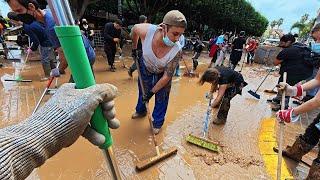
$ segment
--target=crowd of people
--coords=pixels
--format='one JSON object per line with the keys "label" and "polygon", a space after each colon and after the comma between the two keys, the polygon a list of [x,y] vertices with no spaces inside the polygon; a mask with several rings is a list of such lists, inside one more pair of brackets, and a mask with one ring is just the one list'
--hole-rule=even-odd
{"label": "crowd of people", "polygon": [[[76,141],[81,134],[95,145],[100,146],[105,141],[104,137],[98,133],[88,125],[95,108],[101,103],[110,128],[116,128],[120,127],[120,121],[115,117],[114,100],[117,90],[114,86],[107,84],[97,85],[81,90],[75,89],[74,84],[66,84],[61,86],[51,99],[38,112],[19,124],[4,128],[0,130],[0,144],[6,144],[6,146],[0,146],[0,158],[1,170],[0,179],[25,178],[31,173],[33,169],[43,164],[46,160],[64,148],[69,146]],[[144,83],[138,83],[138,94],[136,107],[131,119],[143,118],[148,114],[146,104],[155,95],[155,105],[151,116],[154,134],[159,134],[165,121],[169,99],[172,79],[182,58],[182,52],[186,41],[183,35],[187,27],[187,21],[184,15],[178,10],[173,10],[166,13],[159,25],[147,23],[147,17],[142,14],[139,18],[139,23],[134,25],[131,31],[133,65],[127,70],[130,77],[135,70],[139,69],[139,79]],[[242,95],[242,90],[247,84],[241,73],[235,70],[243,55],[247,54],[246,64],[252,64],[258,44],[255,37],[245,38],[246,32],[242,31],[237,35],[232,35],[228,32],[224,32],[209,41],[211,62],[200,78],[199,84],[210,83],[212,87],[209,95],[217,94],[212,103],[212,109],[219,111],[212,121],[216,125],[226,124],[232,98],[238,94]],[[320,97],[316,90],[320,85],[320,76],[317,72],[319,67],[306,64],[303,53],[305,45],[296,42],[296,37],[290,33],[280,37],[280,47],[283,48],[274,61],[275,66],[280,65],[279,91],[276,97],[270,101],[279,107],[281,94],[285,92],[287,96],[286,110],[275,109],[279,120],[289,123],[297,120],[300,114],[319,107]],[[13,11],[8,14],[8,18],[14,23],[22,26],[25,32],[30,38],[31,43],[27,50],[29,54],[40,48],[41,60],[44,73],[42,80],[48,80],[51,70],[56,70],[63,76],[68,65],[62,48],[54,28],[56,24],[51,11],[40,6],[36,0],[5,0]],[[295,143],[283,152],[286,156],[298,161],[318,143],[320,135],[319,115],[306,130],[305,134],[298,137]],[[121,20],[117,19],[115,21],[106,23],[103,30],[104,48],[110,72],[115,72],[115,57],[118,47],[123,48],[121,33],[123,24]],[[94,32],[86,19],[82,19],[78,24],[82,33],[82,39],[92,71],[96,59],[94,40]],[[199,58],[205,46],[200,37],[196,36],[191,38],[194,54],[192,58],[193,70],[197,69]],[[313,53],[320,53],[320,24],[316,24],[311,33],[316,42],[310,46]],[[303,104],[294,108],[289,108],[289,97],[301,97],[306,90],[310,91],[307,98]],[[308,174],[308,179],[319,178],[320,166],[320,157],[316,157]],[[227,53],[227,49],[231,49],[228,66],[224,61]],[[288,73],[287,85],[282,83],[284,71]],[[23,140],[31,137],[36,140],[36,144]],[[298,83],[303,81],[308,81],[304,85]],[[71,74],[69,82],[74,82]],[[56,65],[57,55],[60,63]]]}

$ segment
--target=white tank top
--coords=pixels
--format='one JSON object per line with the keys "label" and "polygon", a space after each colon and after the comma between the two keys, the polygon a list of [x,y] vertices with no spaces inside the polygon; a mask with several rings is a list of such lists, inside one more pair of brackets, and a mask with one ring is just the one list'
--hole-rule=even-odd
{"label": "white tank top", "polygon": [[155,33],[157,29],[157,25],[150,25],[149,29],[148,30],[144,41],[142,44],[143,56],[145,65],[149,72],[154,73],[163,73],[166,66],[176,55],[182,48],[183,47],[182,42],[184,42],[184,36],[182,35],[179,40],[166,55],[162,58],[157,58],[152,49],[152,41]]}

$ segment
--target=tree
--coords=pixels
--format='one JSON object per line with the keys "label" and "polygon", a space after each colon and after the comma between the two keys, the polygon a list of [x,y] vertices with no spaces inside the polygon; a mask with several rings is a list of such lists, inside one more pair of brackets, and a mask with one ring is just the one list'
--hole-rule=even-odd
{"label": "tree", "polygon": [[273,20],[270,24],[271,29],[272,29],[277,25],[277,21],[275,20]]}
{"label": "tree", "polygon": [[93,4],[101,0],[69,0],[69,1],[71,8],[72,11],[75,17],[75,18],[80,19],[83,15],[88,5]]}
{"label": "tree", "polygon": [[280,27],[283,23],[284,19],[282,18],[281,18],[277,21],[278,29],[280,28]]}
{"label": "tree", "polygon": [[291,30],[296,28],[297,30],[298,28],[299,37],[306,38],[311,30],[316,20],[316,18],[310,19],[308,22],[309,16],[308,14],[304,14],[301,18],[300,21],[295,22],[291,27]]}
{"label": "tree", "polygon": [[149,18],[147,19],[155,20],[157,13],[158,13],[165,9],[170,3],[173,3],[177,0],[124,0],[124,5],[127,11],[131,11],[136,17],[140,16],[142,14],[146,15]]}

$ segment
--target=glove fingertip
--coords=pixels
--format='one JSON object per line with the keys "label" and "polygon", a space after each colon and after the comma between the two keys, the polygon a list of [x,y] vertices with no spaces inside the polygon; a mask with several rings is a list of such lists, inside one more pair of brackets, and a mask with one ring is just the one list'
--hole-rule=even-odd
{"label": "glove fingertip", "polygon": [[97,146],[101,146],[105,141],[105,137],[101,134],[97,132],[88,125],[84,131],[82,135],[84,137],[91,143]]}

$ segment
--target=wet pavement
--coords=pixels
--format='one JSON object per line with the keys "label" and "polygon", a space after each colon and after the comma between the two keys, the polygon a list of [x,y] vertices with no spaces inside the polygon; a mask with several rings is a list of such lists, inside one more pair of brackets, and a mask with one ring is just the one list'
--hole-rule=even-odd
{"label": "wet pavement", "polygon": [[[137,99],[137,73],[135,72],[133,78],[129,78],[127,71],[117,57],[116,72],[107,71],[106,59],[99,53],[94,68],[97,83],[108,82],[118,87],[119,95],[116,99],[117,118],[121,120],[121,129],[111,131],[114,139],[114,149],[123,179],[256,179],[275,179],[277,161],[272,159],[276,154],[271,151],[276,142],[277,123],[272,123],[271,117],[275,117],[266,101],[272,94],[263,93],[263,89],[272,89],[277,83],[277,72],[272,72],[265,82],[257,92],[262,97],[259,101],[247,93],[248,90],[255,90],[267,72],[268,68],[262,65],[249,66],[245,64],[242,70],[243,78],[250,84],[244,88],[242,97],[238,95],[231,101],[231,107],[226,124],[218,126],[210,123],[209,132],[209,138],[222,144],[222,151],[218,153],[213,153],[189,144],[185,141],[185,137],[191,133],[198,136],[202,135],[201,131],[207,108],[207,101],[204,94],[210,89],[209,85],[199,86],[197,78],[183,77],[174,77],[171,92],[168,110],[165,123],[157,139],[162,149],[166,149],[170,147],[177,147],[178,151],[177,155],[171,157],[142,172],[135,172],[135,166],[136,162],[152,156],[156,154],[151,137],[147,118],[132,120],[131,116],[134,111]],[[4,67],[0,69],[1,83],[0,98],[0,127],[4,127],[21,121],[30,115],[47,83],[39,81],[43,72],[39,61],[27,62],[22,69],[19,65],[6,62]],[[29,179],[110,179],[110,173],[107,167],[102,151],[92,145],[81,137],[77,142],[68,148],[63,150],[33,172]],[[292,145],[295,135],[304,131],[308,121],[286,126],[285,131],[285,145]],[[283,167],[287,169],[283,171],[283,178],[291,178],[292,174],[298,178],[304,177],[309,169],[300,165],[296,168],[291,168],[292,162],[286,162]],[[15,70],[13,66],[21,69],[23,79],[32,79],[32,83],[24,83],[8,82],[3,79],[13,78]],[[199,73],[203,72],[207,66],[209,59],[205,53],[200,58]],[[59,85],[68,81],[69,77],[68,73],[57,80]],[[126,57],[124,61],[127,67],[132,64],[132,59]],[[191,68],[191,56],[186,54],[185,59]],[[180,66],[182,74],[186,68],[181,61]],[[153,110],[153,101],[150,101],[150,109]],[[266,132],[272,132],[267,135],[260,135]],[[274,144],[264,143],[272,140]],[[50,96],[44,97],[44,103]],[[269,122],[269,126],[262,125]],[[240,71],[240,66],[235,69]]]}

